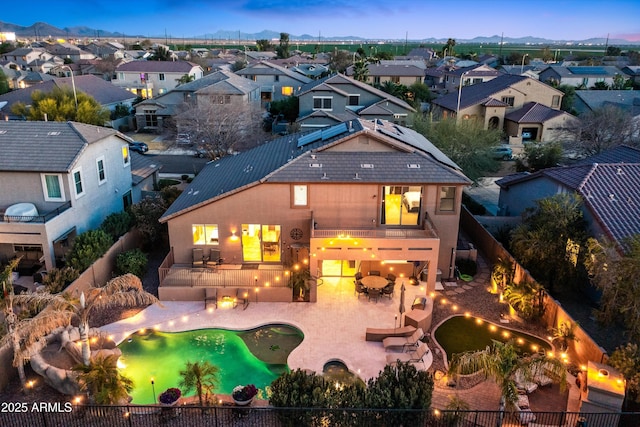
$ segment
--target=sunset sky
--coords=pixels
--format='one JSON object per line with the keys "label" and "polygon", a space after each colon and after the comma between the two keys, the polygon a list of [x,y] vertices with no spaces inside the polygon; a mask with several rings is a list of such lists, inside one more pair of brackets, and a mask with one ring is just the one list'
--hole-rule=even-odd
{"label": "sunset sky", "polygon": [[590,0],[540,0],[533,2],[493,0],[482,2],[466,0],[450,1],[410,0],[391,2],[387,0],[277,0],[203,1],[193,0],[125,1],[65,0],[42,2],[27,10],[22,2],[6,2],[3,6],[0,21],[25,26],[41,21],[59,27],[85,26],[98,30],[124,33],[128,35],[187,37],[201,36],[221,30],[248,33],[270,30],[297,35],[307,34],[317,37],[357,36],[374,39],[410,39],[441,38],[468,39],[478,36],[503,35],[507,37],[533,36],[557,40],[580,40],[597,37],[623,38],[640,42],[640,0],[613,0],[605,2]]}

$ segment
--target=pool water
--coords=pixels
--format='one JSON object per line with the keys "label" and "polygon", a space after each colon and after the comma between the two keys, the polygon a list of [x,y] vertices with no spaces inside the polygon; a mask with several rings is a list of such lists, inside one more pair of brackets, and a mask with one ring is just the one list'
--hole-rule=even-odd
{"label": "pool water", "polygon": [[[288,372],[287,359],[289,355],[303,340],[303,333],[298,329],[288,325],[277,325],[273,324],[245,331],[237,331],[222,329],[204,329],[173,333],[150,330],[134,334],[117,346],[123,351],[119,361],[120,371],[134,381],[134,388],[131,395],[135,404],[154,404],[160,393],[171,387],[178,387],[182,379],[179,372],[185,368],[186,362],[199,362],[208,361],[219,368],[216,393],[230,394],[237,385],[253,384],[265,394],[266,388],[283,373]],[[183,396],[196,395],[194,391]]]}
{"label": "pool water", "polygon": [[456,353],[483,350],[491,344],[493,340],[504,342],[513,340],[519,352],[532,354],[542,351],[547,352],[552,350],[551,344],[544,340],[529,334],[508,329],[476,317],[459,315],[447,319],[436,328],[433,335],[438,344],[445,350],[448,361]]}

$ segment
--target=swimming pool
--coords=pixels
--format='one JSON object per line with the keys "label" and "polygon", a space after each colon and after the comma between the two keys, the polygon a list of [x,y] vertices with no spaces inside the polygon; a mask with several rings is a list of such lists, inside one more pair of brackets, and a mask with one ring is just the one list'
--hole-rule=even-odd
{"label": "swimming pool", "polygon": [[[208,361],[219,368],[217,393],[230,394],[235,386],[240,385],[253,384],[264,392],[271,382],[289,370],[287,363],[288,356],[303,340],[303,333],[293,326],[281,324],[269,324],[261,327],[243,331],[238,331],[223,329],[204,329],[173,333],[150,330],[142,330],[132,335],[118,346],[122,352],[119,362],[120,371],[134,381],[134,388],[131,395],[135,404],[154,404],[161,392],[171,387],[178,387],[181,380],[180,371],[184,369],[186,362],[197,362]],[[194,396],[193,392],[185,396]]]}
{"label": "swimming pool", "polygon": [[445,364],[450,360],[453,354],[471,351],[483,350],[495,340],[503,342],[513,340],[520,351],[526,353],[536,353],[542,351],[547,352],[552,350],[552,344],[542,339],[526,333],[517,331],[497,325],[493,323],[477,317],[462,315],[456,315],[445,320],[436,327],[433,333],[434,340],[445,352]]}

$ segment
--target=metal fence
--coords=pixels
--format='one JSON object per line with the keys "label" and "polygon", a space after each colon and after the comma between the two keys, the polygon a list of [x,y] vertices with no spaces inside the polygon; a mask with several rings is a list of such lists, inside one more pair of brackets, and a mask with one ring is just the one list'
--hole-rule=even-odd
{"label": "metal fence", "polygon": [[[184,406],[167,407],[149,406],[73,406],[64,403],[14,404],[3,402],[0,414],[0,425],[8,427],[69,427],[80,426],[84,427],[103,426],[115,427],[178,426],[182,427],[201,426],[252,426],[261,427],[338,426],[441,427],[497,427],[535,426],[540,427],[562,426],[567,427],[637,427],[640,423],[640,413],[604,413],[518,412],[514,413],[495,411],[441,411],[425,410],[289,408],[216,406],[210,407]],[[527,418],[521,418],[524,413]]]}

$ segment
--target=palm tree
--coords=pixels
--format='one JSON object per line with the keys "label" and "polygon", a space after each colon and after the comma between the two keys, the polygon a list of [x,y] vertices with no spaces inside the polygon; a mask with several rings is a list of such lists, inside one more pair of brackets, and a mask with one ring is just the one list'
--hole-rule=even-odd
{"label": "palm tree", "polygon": [[515,409],[518,398],[518,392],[515,379],[516,372],[521,372],[525,380],[531,380],[536,372],[543,372],[554,381],[559,382],[562,390],[566,388],[566,368],[560,360],[544,355],[523,356],[519,355],[513,342],[504,343],[495,341],[484,350],[455,354],[449,367],[449,375],[482,371],[486,378],[491,378],[501,390],[501,403],[509,409]]}
{"label": "palm tree", "polygon": [[[82,356],[83,364],[88,366],[90,362],[89,327],[89,317],[96,310],[106,310],[118,307],[136,307],[153,304],[158,302],[157,298],[143,290],[141,280],[136,276],[129,273],[112,279],[104,287],[92,287],[86,293],[82,292],[79,298],[73,298],[66,294],[60,294],[40,293],[19,295],[14,297],[14,303],[40,309],[44,312],[51,310],[55,311],[60,319],[69,324],[72,319],[77,319],[79,323],[80,338],[82,343]],[[47,334],[60,325],[51,324]]]}
{"label": "palm tree", "polygon": [[218,367],[213,365],[208,361],[201,362],[187,362],[184,370],[180,371],[182,378],[180,386],[187,393],[195,388],[196,393],[198,397],[200,406],[204,406],[203,398],[203,394],[207,397],[213,392],[218,382],[217,376],[219,371]]}
{"label": "palm tree", "polygon": [[78,373],[78,379],[82,390],[88,392],[97,404],[120,404],[129,400],[129,394],[133,388],[133,381],[129,378],[120,373],[117,367],[117,362],[118,356],[112,354],[105,357],[101,356],[95,357],[89,365],[78,365],[72,369]]}

